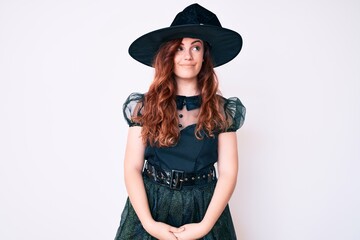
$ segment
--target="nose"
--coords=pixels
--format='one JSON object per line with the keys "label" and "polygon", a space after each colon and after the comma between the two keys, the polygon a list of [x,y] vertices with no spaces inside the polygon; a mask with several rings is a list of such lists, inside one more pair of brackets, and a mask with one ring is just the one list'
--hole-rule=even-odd
{"label": "nose", "polygon": [[188,49],[184,51],[184,59],[187,60],[192,60],[192,58],[191,49]]}

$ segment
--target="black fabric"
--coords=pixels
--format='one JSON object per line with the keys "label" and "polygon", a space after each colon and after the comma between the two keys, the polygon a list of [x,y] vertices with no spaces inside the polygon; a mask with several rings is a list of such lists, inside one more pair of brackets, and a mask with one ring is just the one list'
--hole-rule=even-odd
{"label": "black fabric", "polygon": [[[227,99],[221,96],[221,103],[223,106],[225,117],[229,123],[229,127],[225,132],[236,131],[243,125],[245,119],[246,109],[238,97],[231,97]],[[135,126],[141,126],[141,124],[137,122],[133,121],[133,117],[141,115],[142,110],[144,106],[144,94],[135,92],[130,94],[125,101],[123,105],[123,114],[126,121],[130,127]],[[188,105],[186,106],[187,110],[190,110],[201,107],[201,100],[200,96],[185,97],[180,95],[176,97],[177,109],[182,109],[184,105],[188,102]]]}
{"label": "black fabric", "polygon": [[[203,139],[200,140],[195,137],[195,132],[196,124],[192,124],[180,130],[180,138],[178,142],[175,146],[167,147],[159,147],[147,145],[145,150],[145,154],[144,158],[152,164],[167,170],[171,170],[175,169],[190,172],[196,172],[206,167],[214,164],[218,158],[218,133],[213,137],[209,137],[203,132]],[[225,117],[229,123],[229,127],[225,132],[233,132],[240,128],[243,125],[245,116],[245,108],[239,99],[235,97],[227,99],[222,97],[220,97]],[[133,121],[131,117],[140,115],[144,105],[144,94],[138,93],[132,93],[126,100],[123,107],[124,116],[129,126],[141,126],[141,124]],[[184,97],[189,102],[198,102],[199,97]],[[181,96],[179,102],[183,101]]]}
{"label": "black fabric", "polygon": [[175,26],[187,24],[203,24],[221,27],[221,25],[218,19],[215,14],[208,10],[198,4],[192,4],[184,9],[183,11],[177,14],[171,25],[171,26]]}
{"label": "black fabric", "polygon": [[190,172],[197,172],[210,165],[213,165],[217,161],[218,155],[217,147],[218,145],[218,134],[213,138],[206,136],[206,134],[202,140],[197,139],[194,134],[196,125],[194,124],[185,128],[180,131],[180,139],[176,145],[171,147],[166,147],[146,146],[145,153],[145,157],[151,164],[156,165],[164,169],[169,170],[175,169]]}
{"label": "black fabric", "polygon": [[[196,223],[202,221],[212,197],[216,184],[216,180],[206,185],[191,187],[185,187],[179,191],[177,190],[173,190],[144,178],[144,183],[151,213],[153,218],[157,221],[164,222],[176,227],[179,227],[188,223]],[[116,234],[115,240],[156,240],[145,231],[133,208],[128,198],[121,216],[120,225]],[[237,240],[232,219],[228,205],[225,209],[209,233],[201,239],[204,240]]]}
{"label": "black fabric", "polygon": [[216,171],[213,165],[203,169],[199,172],[191,173],[182,171],[178,171],[174,169],[171,171],[167,171],[156,166],[146,161],[143,171],[143,176],[144,176],[153,181],[164,186],[168,187],[172,189],[180,190],[184,187],[198,185],[203,185],[212,181],[216,180]]}
{"label": "black fabric", "polygon": [[141,126],[141,124],[140,123],[133,120],[133,117],[140,116],[144,105],[143,100],[144,102],[144,94],[138,93],[134,93],[130,94],[123,105],[123,114],[125,119],[130,127],[135,126]]}
{"label": "black fabric", "polygon": [[[144,176],[144,183],[152,216],[155,220],[167,223],[173,226],[178,227],[188,223],[193,223],[200,222],[203,218],[213,195],[216,184],[216,179],[202,185],[182,186],[181,189],[170,189],[169,186],[164,186]],[[216,133],[214,137],[209,137],[203,134],[204,138],[200,140],[195,137],[196,122],[180,130],[180,138],[176,145],[171,147],[155,147],[147,145],[145,149],[144,159],[153,165],[169,171],[174,170],[178,170],[188,172],[201,172],[215,163],[218,159],[218,136],[220,132]],[[119,228],[116,235],[115,240],[155,240],[143,228],[128,198],[122,214]],[[234,97],[227,99],[219,96],[220,103],[222,106],[222,112],[230,127],[225,131],[235,131],[243,125],[245,114],[245,108],[239,99]],[[205,240],[236,240],[236,236],[230,212],[228,205],[210,232],[202,239]],[[123,106],[123,113],[126,120],[130,127],[135,126],[141,126],[141,123],[134,121],[133,117],[141,115],[144,108],[144,94],[138,93],[132,93],[126,100]],[[179,96],[173,101],[177,101],[178,108],[183,107],[187,103],[191,103],[189,107],[197,109],[201,107],[201,100],[199,96],[187,97]]]}
{"label": "black fabric", "polygon": [[173,39],[180,39],[185,37],[192,38],[197,38],[207,42],[210,46],[210,52],[214,67],[220,66],[230,61],[238,55],[241,50],[243,44],[243,40],[239,33],[229,29],[221,27],[220,22],[216,15],[198,4],[192,4],[186,8],[176,16],[170,27],[162,28],[143,35],[136,39],[130,46],[128,51],[131,57],[144,64],[152,67],[154,57],[163,43]]}
{"label": "black fabric", "polygon": [[179,95],[177,96],[176,97],[176,101],[177,109],[179,110],[183,109],[184,106],[186,106],[187,111],[192,110],[199,108],[200,108],[201,104],[201,98],[198,94],[198,96],[194,96],[188,97]]}

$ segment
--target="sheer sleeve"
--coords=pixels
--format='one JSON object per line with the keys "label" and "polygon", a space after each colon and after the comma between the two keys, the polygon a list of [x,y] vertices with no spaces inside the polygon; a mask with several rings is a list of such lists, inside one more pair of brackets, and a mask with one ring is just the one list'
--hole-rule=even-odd
{"label": "sheer sleeve", "polygon": [[125,119],[130,127],[135,126],[141,126],[141,123],[134,120],[134,117],[141,116],[142,111],[144,104],[144,94],[138,93],[133,93],[128,96],[128,97],[123,105],[123,114]]}
{"label": "sheer sleeve", "polygon": [[232,98],[227,98],[229,99],[224,98],[224,109],[225,117],[228,123],[228,127],[225,132],[234,132],[238,130],[243,124],[245,119],[246,109],[244,105],[242,103],[239,98],[235,97],[230,97]]}

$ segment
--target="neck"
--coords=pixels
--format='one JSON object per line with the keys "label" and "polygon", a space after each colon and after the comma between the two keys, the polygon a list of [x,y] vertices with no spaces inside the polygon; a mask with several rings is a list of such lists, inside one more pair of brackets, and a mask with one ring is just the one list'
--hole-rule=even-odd
{"label": "neck", "polygon": [[177,84],[177,95],[188,96],[192,96],[199,95],[200,93],[200,92],[197,85],[197,79],[191,81],[187,80],[178,79],[176,80]]}

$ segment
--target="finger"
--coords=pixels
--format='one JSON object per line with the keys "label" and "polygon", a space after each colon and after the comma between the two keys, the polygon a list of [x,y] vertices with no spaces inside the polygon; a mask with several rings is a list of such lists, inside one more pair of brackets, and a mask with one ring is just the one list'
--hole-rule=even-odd
{"label": "finger", "polygon": [[178,240],[178,235],[177,234],[179,233],[172,233],[172,237],[174,237],[170,239],[172,240]]}

